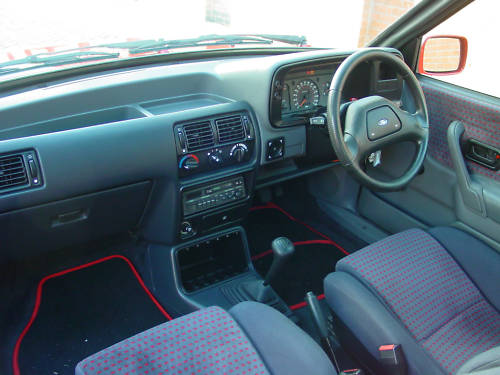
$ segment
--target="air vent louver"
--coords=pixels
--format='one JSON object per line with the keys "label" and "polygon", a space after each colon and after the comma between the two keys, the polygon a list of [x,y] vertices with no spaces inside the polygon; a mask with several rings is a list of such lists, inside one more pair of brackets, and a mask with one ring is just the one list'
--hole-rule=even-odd
{"label": "air vent louver", "polygon": [[187,124],[183,126],[184,132],[186,139],[187,145],[187,149],[191,152],[215,146],[215,142],[213,130],[209,120],[199,122]]}
{"label": "air vent louver", "polygon": [[29,184],[25,166],[22,155],[10,155],[8,156],[0,157],[0,190],[4,190]]}
{"label": "air vent louver", "polygon": [[235,115],[222,118],[215,120],[215,124],[218,132],[219,138],[219,143],[235,142],[239,141],[244,140],[246,135],[241,116],[239,115]]}

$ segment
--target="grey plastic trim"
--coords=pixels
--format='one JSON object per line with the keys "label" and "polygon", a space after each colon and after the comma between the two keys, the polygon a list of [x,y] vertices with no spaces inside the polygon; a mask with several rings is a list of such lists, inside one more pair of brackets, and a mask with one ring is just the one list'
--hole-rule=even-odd
{"label": "grey plastic trim", "polygon": [[369,221],[360,216],[355,213],[348,210],[324,201],[318,200],[318,203],[322,210],[330,217],[337,222],[342,224],[346,228],[350,229],[356,236],[369,244],[376,242],[388,236],[389,234],[374,225]]}
{"label": "grey plastic trim", "polygon": [[[451,226],[461,230],[468,233],[481,240],[490,246],[497,251],[500,252],[500,242],[497,241],[500,239],[493,238],[488,236],[466,224],[461,221],[454,222]],[[484,230],[484,227],[480,229]]]}
{"label": "grey plastic trim", "polygon": [[467,170],[460,146],[460,139],[465,130],[464,125],[458,121],[453,121],[450,125],[447,132],[447,137],[450,154],[455,172],[457,176],[457,182],[463,200],[466,206],[477,213],[486,218],[486,211],[484,201],[482,188],[479,184],[473,183]]}

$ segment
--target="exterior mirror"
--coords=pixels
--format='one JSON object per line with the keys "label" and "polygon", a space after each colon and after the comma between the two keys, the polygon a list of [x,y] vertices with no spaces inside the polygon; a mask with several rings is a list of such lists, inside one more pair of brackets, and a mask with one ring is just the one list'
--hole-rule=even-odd
{"label": "exterior mirror", "polygon": [[468,43],[466,38],[462,36],[442,35],[431,36],[426,39],[422,45],[419,59],[418,72],[422,74],[440,76],[457,74],[463,71],[467,59]]}

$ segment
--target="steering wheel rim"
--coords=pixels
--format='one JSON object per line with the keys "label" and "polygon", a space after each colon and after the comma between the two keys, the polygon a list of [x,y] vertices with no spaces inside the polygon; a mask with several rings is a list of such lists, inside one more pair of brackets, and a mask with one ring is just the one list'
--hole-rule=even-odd
{"label": "steering wheel rim", "polygon": [[[359,183],[374,191],[395,191],[400,190],[409,184],[419,171],[425,159],[429,136],[428,113],[424,95],[418,80],[404,61],[394,54],[380,49],[363,49],[354,53],[343,61],[332,78],[327,105],[327,121],[330,140],[338,158],[343,165]],[[385,98],[378,96],[370,96],[353,102],[349,105],[346,113],[344,131],[342,127],[341,113],[342,92],[353,71],[361,64],[369,61],[380,61],[394,68],[406,84],[409,92],[413,99],[416,111],[412,113],[406,112],[395,103]],[[401,176],[390,181],[382,181],[368,175],[363,169],[363,164],[369,154],[386,146],[405,141],[416,141],[418,150],[416,156],[407,171]]]}

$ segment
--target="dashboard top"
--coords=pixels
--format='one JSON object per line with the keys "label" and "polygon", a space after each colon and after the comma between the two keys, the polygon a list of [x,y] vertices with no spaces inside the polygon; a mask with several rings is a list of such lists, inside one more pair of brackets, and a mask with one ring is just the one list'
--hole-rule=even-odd
{"label": "dashboard top", "polygon": [[[176,147],[173,138],[173,129],[176,123],[247,109],[257,130],[256,139],[262,150],[270,139],[282,138],[285,145],[284,154],[288,159],[306,154],[306,126],[278,128],[271,123],[269,106],[273,81],[280,71],[288,73],[285,80],[293,92],[303,74],[323,91],[334,68],[350,51],[322,50],[269,56],[237,57],[152,66],[90,75],[30,88],[20,92],[4,93],[0,100],[0,155],[19,150],[34,149],[40,153],[40,165],[45,175],[50,174],[68,176],[62,185],[49,178],[37,194],[30,194],[30,199],[15,203],[12,207],[31,203],[38,203],[57,198],[56,190],[71,195],[137,180],[137,175],[132,175],[133,168],[116,167],[116,162],[139,167],[154,150],[157,162],[150,164],[138,174],[145,176],[172,179],[176,174],[177,161],[174,155]],[[295,100],[291,92],[289,114],[294,112],[307,95],[307,86],[304,92],[298,92]],[[264,154],[260,152],[258,163],[262,165],[269,163]],[[150,144],[140,151],[138,138]],[[71,177],[84,169],[88,175],[84,178],[80,176]],[[71,155],[66,164],[61,162],[61,155]],[[319,106],[325,103],[320,92]],[[300,108],[310,106],[303,103]],[[114,153],[107,157],[111,149]]]}
{"label": "dashboard top", "polygon": [[[180,213],[179,189],[192,187],[212,181],[220,181],[236,175],[248,176],[248,187],[256,183],[255,178],[267,181],[274,172],[288,172],[290,165],[316,151],[308,145],[308,128],[304,123],[286,127],[277,127],[271,122],[270,101],[276,78],[282,72],[291,89],[306,77],[323,90],[334,68],[351,52],[347,51],[323,50],[267,56],[253,56],[183,62],[93,74],[28,88],[21,91],[5,93],[0,98],[0,159],[15,154],[32,155],[41,177],[38,184],[18,190],[0,191],[0,215],[11,223],[30,222],[29,210],[36,208],[46,212],[40,219],[49,227],[53,217],[66,212],[47,212],[43,207],[55,204],[78,210],[82,207],[72,207],[71,198],[86,195],[90,206],[106,190],[152,181],[152,191],[145,211],[141,217],[144,237],[152,241],[170,243],[176,238]],[[313,105],[302,103],[309,93],[297,92],[296,100],[291,93],[289,116],[295,111],[312,113]],[[183,150],[177,130],[185,124],[194,125],[183,129],[186,143],[191,139],[209,140],[209,145]],[[274,141],[283,146],[276,160],[282,161],[266,168],[270,161],[265,152]],[[197,157],[200,162],[199,174],[182,175],[180,169],[194,165]],[[242,125],[245,131],[236,136],[233,127]],[[90,217],[94,224],[100,221],[84,212],[82,218]],[[317,106],[325,105],[321,93]],[[222,131],[231,140],[223,142]],[[112,220],[105,223],[111,231]],[[142,196],[142,188],[133,188]],[[281,109],[283,103],[280,99],[277,106]],[[360,87],[366,87],[366,82],[361,81]],[[13,222],[10,215],[18,215]]]}

